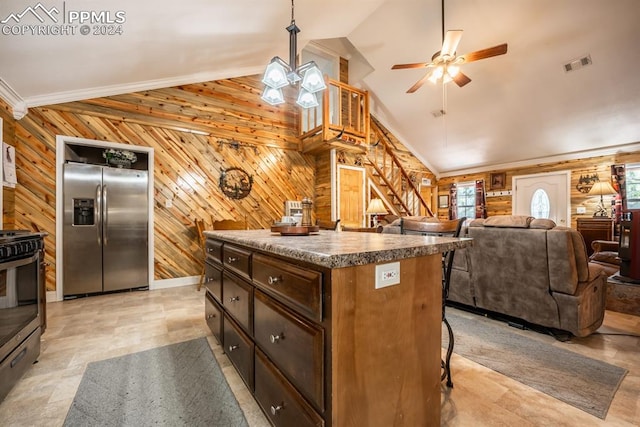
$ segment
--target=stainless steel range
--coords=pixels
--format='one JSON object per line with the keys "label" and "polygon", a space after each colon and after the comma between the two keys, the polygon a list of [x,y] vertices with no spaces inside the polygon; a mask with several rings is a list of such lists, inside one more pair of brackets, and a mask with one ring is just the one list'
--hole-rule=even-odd
{"label": "stainless steel range", "polygon": [[13,386],[38,357],[40,352],[41,319],[40,300],[44,298],[41,273],[44,257],[44,237],[47,233],[35,233],[23,230],[0,230],[0,402],[7,395]]}

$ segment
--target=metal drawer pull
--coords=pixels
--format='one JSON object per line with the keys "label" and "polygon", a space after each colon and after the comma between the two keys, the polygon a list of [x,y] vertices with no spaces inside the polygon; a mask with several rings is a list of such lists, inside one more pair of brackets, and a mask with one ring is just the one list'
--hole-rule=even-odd
{"label": "metal drawer pull", "polygon": [[282,334],[278,335],[270,335],[270,342],[274,344],[276,343],[280,340],[284,339],[284,335]]}
{"label": "metal drawer pull", "polygon": [[275,406],[272,405],[270,408],[271,412],[274,416],[279,414],[277,413],[282,410],[284,408],[284,404],[282,402],[282,404]]}
{"label": "metal drawer pull", "polygon": [[277,277],[271,276],[269,276],[268,280],[268,284],[272,285],[282,281],[282,277],[280,276],[275,276]]}
{"label": "metal drawer pull", "polygon": [[228,259],[228,263],[230,264],[234,262],[238,261],[238,258],[229,256]]}
{"label": "metal drawer pull", "polygon": [[239,348],[239,346],[237,345],[230,345],[228,348],[229,352],[233,352],[235,350]]}
{"label": "metal drawer pull", "polygon": [[237,297],[232,297],[228,300],[231,302],[236,302],[240,300],[239,296],[235,296]]}

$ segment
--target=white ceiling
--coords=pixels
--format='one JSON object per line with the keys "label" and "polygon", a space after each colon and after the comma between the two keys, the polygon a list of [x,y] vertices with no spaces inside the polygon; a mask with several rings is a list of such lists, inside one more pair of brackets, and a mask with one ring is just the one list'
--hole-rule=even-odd
{"label": "white ceiling", "polygon": [[[508,54],[463,65],[462,71],[473,80],[466,87],[425,85],[413,95],[404,92],[423,76],[424,70],[391,70],[392,64],[428,61],[441,45],[441,0],[297,0],[295,11],[299,49],[310,41],[339,50],[349,49],[352,75],[350,83],[371,91],[373,112],[437,174],[443,176],[513,165],[640,149],[640,24],[640,0],[446,0],[445,28],[465,30],[457,52],[465,53],[507,42]],[[74,11],[107,11],[113,19],[117,11],[123,11],[122,35],[80,35],[78,27],[74,35],[25,35],[5,34],[28,25],[40,24],[32,13],[0,25],[0,95],[16,109],[159,87],[261,73],[271,57],[278,55],[288,60],[290,0],[185,0],[177,1],[146,0],[40,0],[45,9],[57,8],[58,26]],[[0,21],[39,4],[37,0],[1,0]],[[563,64],[589,54],[593,65],[565,74]],[[436,118],[431,112],[445,109],[446,115]],[[40,13],[49,27],[55,23]]]}

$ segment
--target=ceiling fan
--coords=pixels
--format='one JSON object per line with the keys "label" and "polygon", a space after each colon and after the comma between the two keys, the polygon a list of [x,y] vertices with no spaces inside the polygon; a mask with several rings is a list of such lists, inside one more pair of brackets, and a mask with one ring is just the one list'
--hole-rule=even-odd
{"label": "ceiling fan", "polygon": [[471,62],[500,55],[507,53],[507,43],[457,56],[456,50],[462,36],[463,30],[450,30],[445,33],[444,26],[444,0],[442,0],[442,37],[443,41],[441,50],[435,53],[431,58],[431,62],[425,62],[393,65],[391,69],[400,69],[429,68],[429,72],[408,89],[406,93],[412,93],[416,91],[428,80],[435,83],[441,78],[445,84],[452,80],[460,87],[470,83],[471,79],[460,71],[460,65]]}

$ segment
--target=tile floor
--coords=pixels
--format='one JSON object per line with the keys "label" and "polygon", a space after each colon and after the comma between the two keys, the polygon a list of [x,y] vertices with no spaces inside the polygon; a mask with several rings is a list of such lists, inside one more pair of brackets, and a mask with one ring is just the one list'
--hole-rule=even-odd
{"label": "tile floor", "polygon": [[[42,339],[41,355],[38,363],[34,365],[0,405],[0,426],[61,426],[88,362],[135,352],[200,337],[206,336],[252,427],[268,426],[267,421],[206,326],[204,319],[204,291],[197,292],[195,286],[178,288],[113,294],[47,304],[48,327]],[[490,370],[454,354],[452,361],[455,386],[452,390],[443,386],[442,403],[442,426],[640,426],[640,337],[640,316],[607,311],[605,322],[599,334],[565,343],[558,342],[549,336],[549,344],[560,346],[625,368],[629,371],[614,399],[605,421],[601,420]]]}

